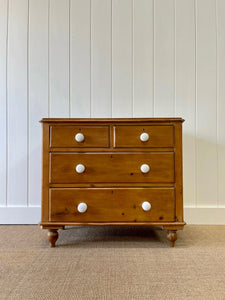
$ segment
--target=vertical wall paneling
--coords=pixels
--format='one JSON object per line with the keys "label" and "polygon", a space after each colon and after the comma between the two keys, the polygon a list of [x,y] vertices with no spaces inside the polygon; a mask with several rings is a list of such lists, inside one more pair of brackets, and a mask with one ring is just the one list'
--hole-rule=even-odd
{"label": "vertical wall paneling", "polygon": [[69,109],[70,105],[69,100],[69,0],[49,0],[50,2],[49,25],[50,23],[49,34],[49,80],[50,114],[51,117],[69,117]]}
{"label": "vertical wall paneling", "polygon": [[153,116],[153,49],[153,27],[154,23],[153,16],[153,0],[134,0],[134,15],[133,26],[134,30],[133,35],[133,57],[134,55],[133,64],[134,62],[133,71],[134,71],[133,78],[133,92],[134,90],[133,98],[133,117],[149,117]]}
{"label": "vertical wall paneling", "polygon": [[90,38],[90,34],[91,0],[71,0],[70,25],[70,57],[71,55],[70,64],[71,88],[70,92],[71,100],[71,117],[90,117],[91,112],[90,109],[91,104],[90,103],[90,75],[91,77],[90,68],[90,57],[91,53]]}
{"label": "vertical wall paneling", "polygon": [[111,117],[111,0],[92,0],[91,5],[91,117]]}
{"label": "vertical wall paneling", "polygon": [[197,74],[197,95],[196,118],[197,123],[196,140],[197,144],[196,171],[197,204],[198,206],[207,205],[211,206],[217,204],[217,120],[217,80],[216,35],[216,21],[215,0],[197,0],[196,12],[197,26],[196,48],[197,50],[196,62]]}
{"label": "vertical wall paneling", "polygon": [[29,222],[33,218],[29,215],[34,213],[34,220],[38,219],[41,196],[41,126],[38,121],[43,117],[156,117],[177,116],[185,118],[183,129],[183,154],[184,202],[188,219],[204,222],[224,222],[222,216],[225,205],[225,43],[225,0],[0,0],[0,202],[3,218],[7,222]]}
{"label": "vertical wall paneling", "polygon": [[7,77],[8,85],[8,163],[7,196],[8,194],[7,202],[8,206],[27,206],[27,121],[27,107],[28,103],[27,94],[27,55],[28,21],[28,0],[9,0],[8,40],[8,79]]}
{"label": "vertical wall paneling", "polygon": [[133,79],[133,10],[133,0],[113,0],[112,5],[112,22],[113,26],[112,31],[112,102],[112,117],[132,117],[133,113],[133,85],[132,87]]}
{"label": "vertical wall paneling", "polygon": [[7,138],[7,122],[6,118],[7,108],[7,88],[6,90],[7,82],[6,75],[7,47],[7,27],[8,5],[8,1],[4,0],[0,0],[0,142],[0,189],[1,193],[0,202],[0,206],[6,206],[6,184],[7,166],[6,162],[7,158],[7,142],[6,144]]}
{"label": "vertical wall paneling", "polygon": [[175,2],[176,4],[176,14],[175,19],[176,29],[175,33],[176,49],[176,88],[175,92],[176,96],[175,110],[177,116],[181,116],[186,120],[183,125],[183,164],[184,174],[183,178],[184,186],[184,202],[186,206],[195,206],[195,188],[196,190],[195,181],[195,136],[195,93],[195,0],[180,0]]}
{"label": "vertical wall paneling", "polygon": [[155,98],[155,116],[160,116],[165,117],[174,115],[174,91],[175,87],[174,72],[175,67],[174,58],[174,15],[175,11],[174,6],[174,0],[156,0],[154,8],[154,33],[155,45],[154,49],[155,57],[155,74],[154,78]]}
{"label": "vertical wall paneling", "polygon": [[48,1],[44,0],[30,0],[29,5],[29,73],[29,158],[29,173],[28,171],[29,180],[28,197],[30,206],[35,206],[40,205],[41,193],[41,125],[38,121],[44,117],[48,117]]}
{"label": "vertical wall paneling", "polygon": [[217,94],[218,100],[218,113],[217,117],[218,133],[218,201],[218,205],[225,205],[225,83],[225,24],[225,0],[217,0],[217,5],[218,29],[217,36],[218,40],[217,45],[218,45],[217,60],[217,65],[218,69],[217,72],[218,78],[217,76],[218,96]]}

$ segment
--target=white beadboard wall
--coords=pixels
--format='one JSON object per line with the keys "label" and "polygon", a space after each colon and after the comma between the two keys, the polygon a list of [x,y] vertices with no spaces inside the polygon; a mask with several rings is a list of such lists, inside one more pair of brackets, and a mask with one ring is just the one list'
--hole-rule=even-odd
{"label": "white beadboard wall", "polygon": [[40,219],[41,185],[41,125],[37,122],[43,117],[156,117],[179,116],[186,120],[183,127],[184,189],[185,220],[190,224],[225,224],[225,24],[225,0],[0,0],[0,223],[29,224],[37,223]]}

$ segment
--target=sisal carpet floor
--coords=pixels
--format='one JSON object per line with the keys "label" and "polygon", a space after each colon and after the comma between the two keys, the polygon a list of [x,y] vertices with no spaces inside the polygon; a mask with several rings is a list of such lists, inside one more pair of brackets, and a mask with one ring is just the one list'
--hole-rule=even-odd
{"label": "sisal carpet floor", "polygon": [[225,226],[186,226],[184,231],[178,231],[178,239],[174,248],[169,248],[169,244],[166,238],[166,233],[159,228],[139,227],[68,227],[63,231],[59,230],[58,248],[49,248],[45,230],[40,230],[38,226],[11,226],[0,226],[0,299],[23,299],[52,300],[56,299],[99,300],[127,300],[166,299],[170,300],[179,299],[204,299],[225,300]]}

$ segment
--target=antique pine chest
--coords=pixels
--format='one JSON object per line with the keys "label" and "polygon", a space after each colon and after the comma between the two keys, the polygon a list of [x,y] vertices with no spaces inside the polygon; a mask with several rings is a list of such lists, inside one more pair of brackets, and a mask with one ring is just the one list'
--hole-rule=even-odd
{"label": "antique pine chest", "polygon": [[182,229],[185,224],[183,220],[182,155],[182,118],[175,118],[89,119],[69,119],[42,119],[43,131],[43,165],[42,188],[42,218],[40,224],[43,229],[48,229],[47,237],[53,248],[58,237],[58,229],[62,229],[67,225],[147,225],[160,226],[167,231],[167,237],[173,247],[177,237],[176,231]]}

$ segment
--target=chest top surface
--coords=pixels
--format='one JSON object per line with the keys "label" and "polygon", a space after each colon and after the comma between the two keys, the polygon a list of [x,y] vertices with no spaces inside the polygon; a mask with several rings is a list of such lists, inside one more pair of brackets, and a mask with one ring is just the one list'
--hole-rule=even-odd
{"label": "chest top surface", "polygon": [[93,123],[135,123],[144,122],[161,123],[166,122],[164,123],[179,122],[184,122],[184,119],[178,117],[176,118],[44,118],[39,122],[46,123],[86,123],[84,122]]}

